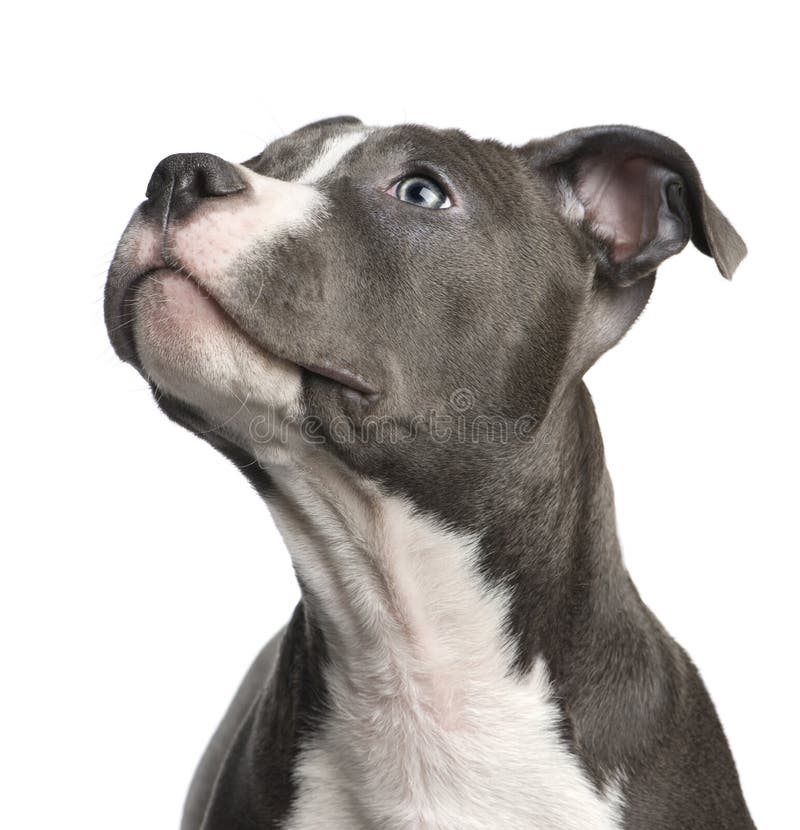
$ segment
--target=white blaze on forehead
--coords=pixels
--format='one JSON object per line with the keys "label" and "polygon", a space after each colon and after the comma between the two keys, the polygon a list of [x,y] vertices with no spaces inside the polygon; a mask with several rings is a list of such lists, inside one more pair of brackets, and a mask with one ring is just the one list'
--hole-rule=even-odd
{"label": "white blaze on forehead", "polygon": [[310,184],[318,181],[333,171],[348,153],[366,139],[369,131],[363,130],[352,130],[336,136],[325,142],[319,154],[310,165],[296,181],[301,184]]}

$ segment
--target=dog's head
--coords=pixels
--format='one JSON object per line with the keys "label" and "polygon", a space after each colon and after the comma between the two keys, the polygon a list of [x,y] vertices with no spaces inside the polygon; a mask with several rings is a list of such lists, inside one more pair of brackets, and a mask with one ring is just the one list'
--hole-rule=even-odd
{"label": "dog's head", "polygon": [[237,458],[256,458],[268,464],[292,463],[304,452],[332,453],[353,469],[410,491],[487,452],[474,424],[510,441],[530,438],[561,392],[622,336],[645,305],[659,264],[691,241],[729,277],[746,252],[741,239],[705,193],[695,165],[681,147],[663,136],[628,126],[581,129],[519,147],[471,139],[461,132],[414,126],[369,129],[353,118],[336,118],[312,124],[270,144],[261,154],[240,165],[206,154],[171,155],[159,164],[116,252],[106,287],[106,320],[115,351],[145,374],[168,413]]}

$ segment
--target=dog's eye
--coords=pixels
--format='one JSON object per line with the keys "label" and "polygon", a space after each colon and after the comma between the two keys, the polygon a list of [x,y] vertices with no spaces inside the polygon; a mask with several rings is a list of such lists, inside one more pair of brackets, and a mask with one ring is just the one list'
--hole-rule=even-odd
{"label": "dog's eye", "polygon": [[436,182],[430,178],[421,176],[410,176],[399,181],[387,192],[397,199],[421,207],[432,209],[444,209],[451,207],[451,201],[442,187]]}

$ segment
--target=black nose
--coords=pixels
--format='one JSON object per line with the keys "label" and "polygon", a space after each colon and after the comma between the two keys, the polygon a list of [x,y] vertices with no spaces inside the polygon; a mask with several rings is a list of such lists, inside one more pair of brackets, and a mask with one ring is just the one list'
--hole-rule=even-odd
{"label": "black nose", "polygon": [[247,187],[233,165],[214,155],[202,153],[187,153],[168,156],[157,165],[147,186],[146,195],[149,208],[160,213],[168,211],[170,217],[179,218],[192,212],[204,198],[226,196],[243,191]]}

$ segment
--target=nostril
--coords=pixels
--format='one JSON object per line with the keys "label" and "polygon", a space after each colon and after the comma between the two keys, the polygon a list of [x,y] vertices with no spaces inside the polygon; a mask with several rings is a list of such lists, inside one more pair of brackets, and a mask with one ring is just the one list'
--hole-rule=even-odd
{"label": "nostril", "polygon": [[231,195],[244,190],[246,186],[235,168],[227,162],[214,156],[209,156],[216,162],[201,167],[198,172],[200,195],[206,197],[215,197]]}
{"label": "nostril", "polygon": [[154,170],[146,190],[146,198],[153,203],[167,202],[166,206],[174,213],[177,207],[182,213],[192,209],[204,198],[228,196],[245,190],[246,185],[234,166],[220,157],[204,153],[173,154],[161,161]]}
{"label": "nostril", "polygon": [[162,174],[161,165],[158,165],[151,176],[146,189],[145,195],[148,200],[154,200],[164,191],[169,180],[166,180]]}

